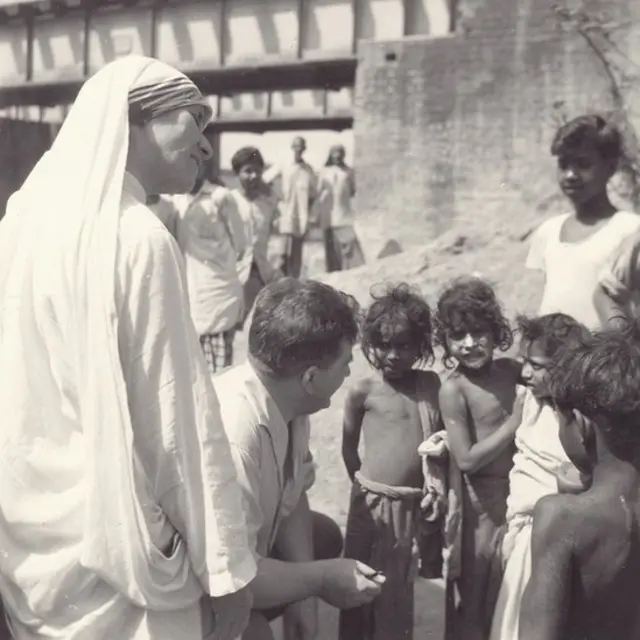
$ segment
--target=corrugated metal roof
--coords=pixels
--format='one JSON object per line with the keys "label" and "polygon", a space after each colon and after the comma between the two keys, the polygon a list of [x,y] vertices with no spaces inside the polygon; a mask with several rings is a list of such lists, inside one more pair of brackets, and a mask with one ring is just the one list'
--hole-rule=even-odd
{"label": "corrugated metal roof", "polygon": [[43,1],[41,0],[0,0],[0,8],[22,5],[31,4],[36,4]]}

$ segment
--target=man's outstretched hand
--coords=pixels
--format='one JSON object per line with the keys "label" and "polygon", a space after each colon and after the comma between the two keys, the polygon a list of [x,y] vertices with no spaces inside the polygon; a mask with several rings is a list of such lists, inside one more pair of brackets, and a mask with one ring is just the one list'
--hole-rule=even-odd
{"label": "man's outstretched hand", "polygon": [[224,596],[211,598],[212,607],[215,615],[215,625],[213,638],[216,640],[234,640],[240,637],[247,627],[253,603],[253,598],[249,586],[245,587],[233,593]]}
{"label": "man's outstretched hand", "polygon": [[341,609],[346,609],[368,604],[380,593],[382,585],[386,578],[367,565],[355,560],[341,558],[323,561],[324,569],[320,597],[331,605]]}

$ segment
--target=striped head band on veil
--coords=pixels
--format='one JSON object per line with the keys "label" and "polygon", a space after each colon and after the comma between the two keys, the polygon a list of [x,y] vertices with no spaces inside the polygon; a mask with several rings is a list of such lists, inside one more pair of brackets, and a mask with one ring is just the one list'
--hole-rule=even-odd
{"label": "striped head band on veil", "polygon": [[137,81],[135,86],[131,88],[128,95],[129,111],[129,120],[131,124],[143,124],[155,118],[176,110],[184,108],[200,108],[204,113],[206,122],[212,117],[212,109],[207,100],[193,82],[182,74],[173,70],[172,77],[167,77],[165,65],[155,60]]}

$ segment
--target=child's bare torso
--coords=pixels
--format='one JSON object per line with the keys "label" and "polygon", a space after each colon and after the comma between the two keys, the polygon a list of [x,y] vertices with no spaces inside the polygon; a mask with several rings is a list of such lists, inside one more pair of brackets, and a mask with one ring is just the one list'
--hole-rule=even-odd
{"label": "child's bare torso", "polygon": [[360,472],[368,479],[395,486],[423,487],[423,477],[420,457],[416,451],[424,439],[422,423],[419,408],[420,389],[433,389],[432,402],[437,401],[437,390],[440,382],[436,373],[415,371],[400,383],[391,384],[380,378],[370,380],[369,390],[365,403],[365,411],[362,423],[365,451]]}
{"label": "child's bare torso", "polygon": [[640,617],[637,604],[640,587],[640,499],[636,488],[632,491],[588,492],[577,498],[582,514],[579,518],[580,525],[577,529],[577,536],[585,535],[583,540],[578,540],[571,587],[570,612],[566,628],[566,639],[571,640],[599,640],[605,638],[615,638],[619,640],[640,640]]}
{"label": "child's bare torso", "polygon": [[[468,422],[471,438],[474,443],[484,440],[504,424],[511,414],[516,394],[516,387],[520,374],[520,366],[513,359],[501,358],[494,361],[490,369],[477,375],[469,375],[462,369],[457,369],[452,375],[456,380],[459,388],[465,399],[468,412]],[[493,461],[477,471],[474,475],[483,475],[507,477],[513,465],[514,447],[507,447]]]}

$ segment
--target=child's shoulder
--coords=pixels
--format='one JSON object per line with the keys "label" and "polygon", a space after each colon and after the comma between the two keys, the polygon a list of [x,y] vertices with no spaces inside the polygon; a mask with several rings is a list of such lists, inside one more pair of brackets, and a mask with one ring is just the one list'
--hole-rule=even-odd
{"label": "child's shoulder", "polygon": [[466,377],[462,371],[457,368],[447,373],[447,375],[440,382],[439,392],[440,396],[451,397],[455,395],[459,395],[464,393],[464,388],[467,381]]}
{"label": "child's shoulder", "polygon": [[376,384],[379,384],[379,380],[373,375],[368,375],[354,382],[348,389],[348,397],[351,399],[364,399],[369,395]]}

